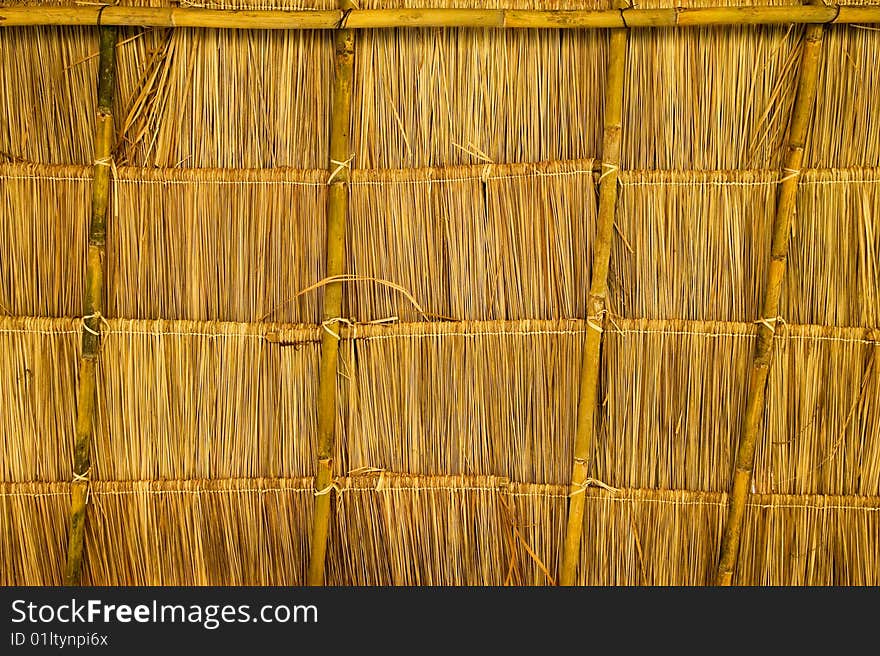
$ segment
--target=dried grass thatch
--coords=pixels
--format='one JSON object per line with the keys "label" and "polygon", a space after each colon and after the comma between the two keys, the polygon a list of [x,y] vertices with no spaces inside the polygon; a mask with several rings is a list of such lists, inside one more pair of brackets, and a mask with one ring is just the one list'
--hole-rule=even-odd
{"label": "dried grass thatch", "polygon": [[[63,580],[75,488],[89,488],[81,581],[90,584],[301,584],[314,579],[314,527],[327,522],[327,584],[555,584],[561,582],[571,494],[585,505],[574,582],[590,584],[709,584],[715,580],[758,333],[772,332],[769,374],[733,581],[745,584],[880,584],[880,324],[880,145],[876,133],[880,32],[860,26],[827,26],[816,68],[816,106],[805,128],[804,170],[784,170],[802,75],[805,27],[781,25],[629,30],[625,54],[620,129],[606,125],[609,37],[605,30],[378,29],[358,31],[349,106],[333,109],[334,35],[329,31],[130,28],[119,31],[112,116],[114,128],[106,243],[91,240],[98,32],[88,28],[0,27],[0,242],[0,584],[59,584]],[[571,487],[584,337],[602,327],[589,478]],[[762,317],[780,187],[798,184],[778,318]],[[605,0],[367,0],[362,8],[608,9]],[[88,376],[96,329],[96,401],[87,472],[74,469],[78,386]],[[607,298],[598,316],[587,293],[595,269],[592,252],[612,218]],[[335,9],[333,0],[198,0],[191,8]],[[335,414],[319,421],[321,367],[338,346],[338,366],[325,375]],[[99,289],[100,315],[82,310]],[[122,5],[170,6],[169,0],[135,0]],[[329,313],[325,299],[341,290],[341,306]],[[671,0],[649,0],[635,8],[672,7]],[[2,4],[65,5],[67,0],[8,2]],[[86,271],[104,278],[86,294]],[[717,0],[688,0],[686,7],[718,6]]]}

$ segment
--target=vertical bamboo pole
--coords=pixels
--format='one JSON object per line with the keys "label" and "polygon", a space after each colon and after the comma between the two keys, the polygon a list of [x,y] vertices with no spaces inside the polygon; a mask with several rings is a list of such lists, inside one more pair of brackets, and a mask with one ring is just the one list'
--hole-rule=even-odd
{"label": "vertical bamboo pole", "polygon": [[[325,286],[318,401],[318,457],[316,479],[316,497],[310,545],[310,558],[307,583],[311,585],[323,585],[333,478],[333,455],[335,446],[337,374],[339,331],[331,325],[341,320],[342,302],[342,282],[331,282]],[[326,247],[327,277],[335,277],[344,273],[345,257],[345,237],[348,209],[348,197],[351,161],[350,144],[351,101],[354,55],[354,31],[345,27],[345,22],[353,4],[348,0],[342,0],[341,9],[345,12],[335,35],[335,60],[330,132],[330,154],[331,174],[329,182]]]}
{"label": "vertical bamboo pole", "polygon": [[77,394],[77,412],[74,454],[74,477],[71,488],[71,522],[64,578],[65,585],[78,585],[81,573],[84,533],[91,467],[90,456],[91,436],[96,403],[96,370],[100,341],[104,272],[106,221],[110,183],[111,158],[114,146],[114,124],[112,112],[113,97],[115,92],[117,27],[100,27],[99,73],[94,153],[95,159],[92,186],[91,212],[86,269],[82,347]]}
{"label": "vertical bamboo pole", "polygon": [[575,442],[571,481],[571,490],[560,583],[567,586],[574,585],[575,581],[583,529],[585,500],[593,441],[594,420],[597,406],[599,368],[611,244],[618,194],[618,175],[621,137],[623,82],[628,35],[628,29],[613,29],[610,33],[610,47],[606,74],[602,172],[600,176],[599,204],[596,241],[594,245],[591,281],[588,303],[588,325],[582,358]]}
{"label": "vertical bamboo pole", "polygon": [[766,281],[761,317],[758,321],[758,331],[749,381],[747,403],[742,425],[732,488],[729,498],[716,581],[717,585],[730,586],[738,555],[746,502],[751,481],[755,451],[765,404],[765,390],[772,360],[775,329],[778,318],[780,297],[786,269],[791,225],[796,209],[796,196],[801,170],[804,147],[817,89],[818,64],[824,32],[823,25],[811,25],[806,28],[803,43],[797,88],[792,113],[786,154],[777,192],[776,209],[772,230],[771,255]]}

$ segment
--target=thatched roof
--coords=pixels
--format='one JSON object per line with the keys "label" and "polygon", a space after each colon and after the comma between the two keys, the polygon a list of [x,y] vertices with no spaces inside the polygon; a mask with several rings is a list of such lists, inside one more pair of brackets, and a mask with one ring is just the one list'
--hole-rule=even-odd
{"label": "thatched roof", "polygon": [[[144,27],[0,26],[0,346],[0,584],[58,584],[67,573],[88,584],[302,584],[320,552],[321,518],[329,525],[324,580],[336,584],[541,584],[564,581],[564,543],[575,534],[576,583],[703,584],[715,582],[722,542],[734,541],[735,583],[880,584],[880,25],[823,25],[819,23],[622,29],[546,29],[422,28],[334,30],[247,30]],[[588,0],[366,0],[359,10],[405,7],[610,10],[611,2]],[[186,2],[186,7],[337,10],[335,0],[283,0],[277,3]],[[734,477],[738,456],[744,518],[738,541]],[[0,6],[33,5],[32,12],[65,3],[0,1]],[[668,0],[648,0],[633,10],[675,6]],[[354,39],[353,57],[345,63],[344,34]],[[748,450],[749,421],[757,422],[753,455]],[[688,7],[749,4],[701,0]]]}

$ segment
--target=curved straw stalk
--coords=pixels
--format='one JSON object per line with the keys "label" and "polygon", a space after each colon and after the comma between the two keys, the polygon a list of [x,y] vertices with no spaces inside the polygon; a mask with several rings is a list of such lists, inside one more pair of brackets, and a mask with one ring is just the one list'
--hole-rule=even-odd
{"label": "curved straw stalk", "polygon": [[96,371],[100,340],[103,300],[106,222],[110,184],[110,174],[114,137],[114,126],[112,108],[115,88],[117,27],[102,27],[100,37],[100,53],[96,125],[94,174],[92,186],[92,210],[90,223],[83,311],[82,353],[77,394],[77,414],[74,453],[74,478],[71,487],[71,525],[64,579],[66,586],[79,584],[82,563],[83,543],[91,466],[90,457],[90,444],[96,405]]}
{"label": "curved straw stalk", "polygon": [[758,332],[748,386],[748,396],[737,455],[731,494],[729,500],[716,580],[717,585],[730,586],[738,555],[746,504],[752,477],[757,441],[765,408],[765,392],[772,361],[775,330],[779,323],[780,297],[786,272],[791,226],[796,207],[796,197],[810,117],[816,96],[819,58],[824,32],[823,25],[807,27],[804,38],[799,77],[783,170],[780,177],[775,216],[772,228],[772,243],[761,316],[758,321]]}

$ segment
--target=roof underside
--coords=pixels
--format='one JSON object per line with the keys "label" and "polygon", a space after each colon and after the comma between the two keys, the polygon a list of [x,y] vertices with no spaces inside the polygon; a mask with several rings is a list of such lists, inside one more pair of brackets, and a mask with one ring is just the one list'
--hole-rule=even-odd
{"label": "roof underside", "polygon": [[[557,579],[564,538],[597,211],[608,35],[604,30],[399,29],[358,32],[351,114],[352,158],[343,316],[329,328],[340,333],[334,503],[327,563],[328,583],[546,583]],[[117,131],[105,258],[104,303],[83,582],[93,584],[299,584],[305,580],[315,493],[318,379],[324,279],[334,35],[326,32],[130,28],[120,31],[114,108]],[[770,254],[770,237],[797,79],[803,26],[631,30],[625,67],[620,171],[594,441],[578,582],[606,584],[703,584],[714,576]],[[828,26],[822,46],[816,102],[808,132],[762,424],[736,579],[740,583],[880,584],[880,31],[876,26]],[[58,584],[63,573],[68,531],[94,151],[98,34],[95,28],[0,28],[0,348],[0,584]],[[606,9],[609,3],[495,1],[490,7]],[[361,7],[468,7],[468,2],[369,2]],[[329,2],[234,5],[255,8],[336,8]]]}

